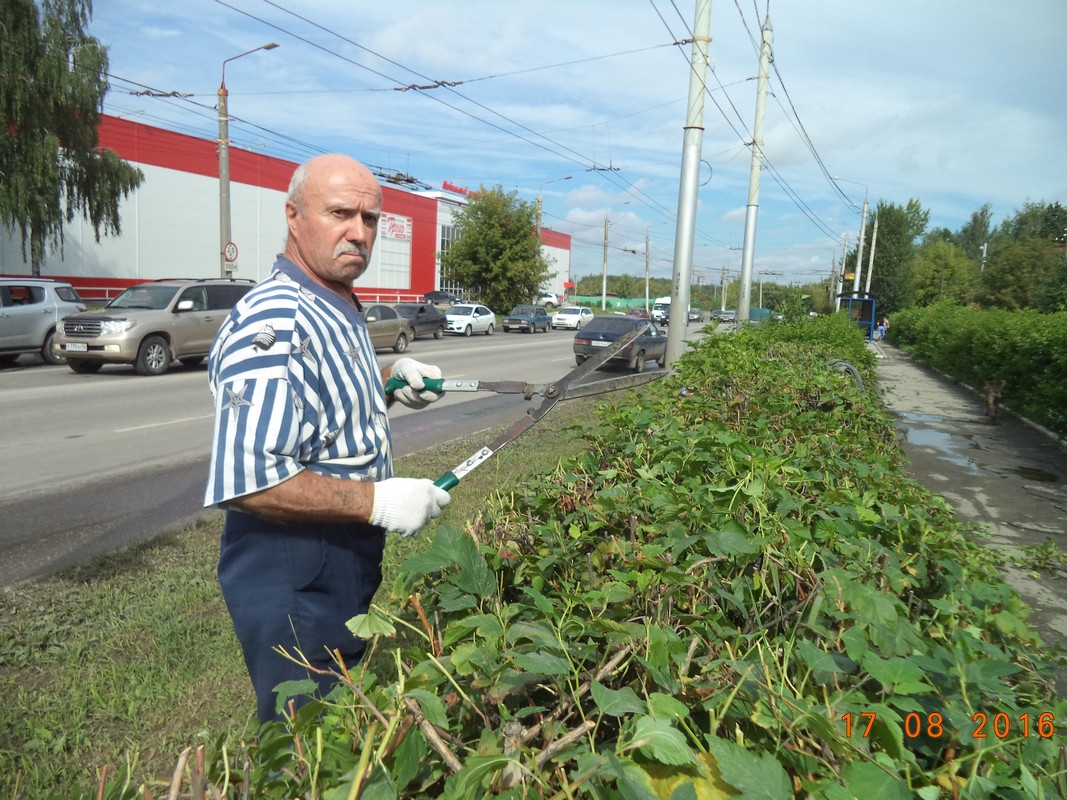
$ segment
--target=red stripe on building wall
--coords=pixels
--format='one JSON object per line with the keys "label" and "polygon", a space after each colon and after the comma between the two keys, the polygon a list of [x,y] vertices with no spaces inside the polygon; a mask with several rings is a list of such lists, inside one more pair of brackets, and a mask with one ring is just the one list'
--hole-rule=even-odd
{"label": "red stripe on building wall", "polygon": [[541,228],[541,242],[546,246],[567,250],[571,250],[571,235],[545,228]]}
{"label": "red stripe on building wall", "polygon": [[[99,145],[114,151],[125,160],[213,178],[218,178],[218,163],[217,142],[198,138],[105,115],[101,119],[99,130]],[[231,181],[285,192],[297,163],[258,154],[230,146],[230,171]]]}

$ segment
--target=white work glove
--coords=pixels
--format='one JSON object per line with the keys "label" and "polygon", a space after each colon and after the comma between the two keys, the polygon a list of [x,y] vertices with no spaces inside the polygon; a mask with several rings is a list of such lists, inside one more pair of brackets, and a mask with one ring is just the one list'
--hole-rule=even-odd
{"label": "white work glove", "polygon": [[432,519],[437,517],[443,508],[450,503],[451,498],[448,492],[436,486],[429,479],[392,478],[374,483],[374,497],[372,513],[369,522],[405,537],[414,535]]}
{"label": "white work glove", "polygon": [[393,397],[404,405],[416,409],[420,409],[439,399],[441,395],[425,389],[424,378],[442,379],[442,372],[437,366],[429,365],[405,357],[397,360],[392,366],[391,377],[403,380],[408,384],[393,392]]}

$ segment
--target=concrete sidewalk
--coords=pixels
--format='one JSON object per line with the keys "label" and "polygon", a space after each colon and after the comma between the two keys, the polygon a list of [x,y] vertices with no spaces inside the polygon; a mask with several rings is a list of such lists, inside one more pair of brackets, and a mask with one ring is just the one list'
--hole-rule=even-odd
{"label": "concrete sidewalk", "polygon": [[[940,374],[918,365],[900,350],[884,342],[870,343],[878,356],[878,381],[886,406],[896,415],[904,449],[910,460],[909,474],[923,486],[944,497],[953,506],[959,519],[982,527],[991,533],[986,541],[1016,554],[1022,546],[1041,546],[1050,538],[1063,552],[1067,552],[1067,450],[1054,437],[1033,427],[1002,407],[996,424],[984,415],[984,397]],[[1005,564],[1005,579],[1034,610],[1029,621],[1048,645],[1067,649],[1067,566],[1059,566],[1055,572],[1041,572],[1036,578],[1020,569]],[[1057,674],[1058,694],[1067,697],[1067,668]],[[1011,407],[1011,386],[1005,388],[1005,403]]]}

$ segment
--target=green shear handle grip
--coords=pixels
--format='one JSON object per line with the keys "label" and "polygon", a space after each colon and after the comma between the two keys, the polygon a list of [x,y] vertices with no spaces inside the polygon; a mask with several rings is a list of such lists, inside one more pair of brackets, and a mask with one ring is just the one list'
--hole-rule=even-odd
{"label": "green shear handle grip", "polygon": [[460,481],[453,471],[449,471],[438,478],[434,483],[437,487],[448,491],[455,487]]}
{"label": "green shear handle grip", "polygon": [[[396,390],[408,385],[407,381],[399,378],[390,377],[385,385],[385,391],[387,395],[392,395]],[[424,378],[425,389],[438,394],[443,394],[444,379]]]}

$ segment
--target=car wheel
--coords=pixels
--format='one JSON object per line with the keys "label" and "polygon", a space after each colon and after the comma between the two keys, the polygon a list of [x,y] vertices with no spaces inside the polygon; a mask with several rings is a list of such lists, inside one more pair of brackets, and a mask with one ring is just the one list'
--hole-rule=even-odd
{"label": "car wheel", "polygon": [[433,337],[436,339],[442,339],[444,335],[444,326],[439,326],[434,332]]}
{"label": "car wheel", "polygon": [[202,363],[204,359],[204,356],[198,356],[184,357],[179,359],[180,363],[187,367],[195,367]]}
{"label": "car wheel", "polygon": [[67,363],[67,359],[56,350],[54,346],[54,341],[56,333],[53,329],[46,337],[40,352],[41,356],[46,363],[54,365],[61,365]]}
{"label": "car wheel", "polygon": [[581,321],[579,321],[575,323],[575,330],[580,332],[582,325]]}
{"label": "car wheel", "polygon": [[408,339],[406,335],[400,332],[394,344],[393,349],[395,353],[402,353],[406,351],[408,343]]}
{"label": "car wheel", "polygon": [[491,336],[494,332],[494,326],[493,324],[489,324],[486,331],[486,335],[487,335]]}
{"label": "car wheel", "polygon": [[104,362],[78,359],[68,359],[67,364],[70,369],[76,373],[83,374],[90,374],[99,372]]}
{"label": "car wheel", "polygon": [[646,357],[645,351],[639,351],[636,356],[633,368],[634,373],[640,374],[644,372]]}
{"label": "car wheel", "polygon": [[506,326],[505,326],[502,328],[503,332],[508,333],[510,329]]}
{"label": "car wheel", "polygon": [[465,328],[463,334],[464,336],[469,337],[471,336],[473,332],[472,327],[469,323]]}
{"label": "car wheel", "polygon": [[575,357],[576,365],[580,366],[581,365],[586,361],[587,357],[583,356],[577,356]]}
{"label": "car wheel", "polygon": [[134,365],[138,374],[148,376],[164,374],[168,370],[171,357],[170,350],[165,340],[159,336],[153,335],[146,338],[141,345]]}

